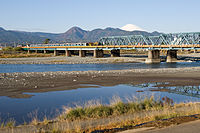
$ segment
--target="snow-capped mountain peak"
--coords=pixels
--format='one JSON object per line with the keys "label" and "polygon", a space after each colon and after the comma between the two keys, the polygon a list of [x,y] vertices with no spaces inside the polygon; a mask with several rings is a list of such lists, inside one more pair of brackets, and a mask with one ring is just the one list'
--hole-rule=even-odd
{"label": "snow-capped mountain peak", "polygon": [[135,25],[131,24],[128,24],[120,28],[121,29],[127,31],[146,31],[141,28]]}

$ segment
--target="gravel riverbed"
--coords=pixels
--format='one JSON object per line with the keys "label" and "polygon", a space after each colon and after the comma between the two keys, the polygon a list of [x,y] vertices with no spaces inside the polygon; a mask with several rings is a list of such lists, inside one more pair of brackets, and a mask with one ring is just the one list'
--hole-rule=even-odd
{"label": "gravel riverbed", "polygon": [[90,64],[107,63],[117,63],[130,62],[144,62],[145,60],[145,58],[141,58],[125,57],[114,57],[100,58],[86,57],[82,57],[82,58],[77,56],[69,57],[62,56],[59,56],[55,57],[40,57],[22,58],[0,58],[0,64]]}
{"label": "gravel riverbed", "polygon": [[25,92],[46,92],[51,91],[64,90],[75,89],[83,87],[83,84],[92,84],[104,86],[112,86],[120,84],[139,84],[153,82],[168,82],[168,85],[200,85],[200,67],[190,68],[171,68],[149,69],[138,69],[120,70],[98,71],[70,71],[48,72],[35,72],[13,73],[0,73],[0,92],[1,90],[0,96],[4,96],[15,97],[19,98],[30,97],[30,95],[22,94]]}

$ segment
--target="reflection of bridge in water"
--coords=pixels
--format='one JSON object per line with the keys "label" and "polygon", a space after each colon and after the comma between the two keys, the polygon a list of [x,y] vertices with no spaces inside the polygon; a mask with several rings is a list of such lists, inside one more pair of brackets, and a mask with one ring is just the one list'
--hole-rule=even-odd
{"label": "reflection of bridge in water", "polygon": [[119,57],[120,55],[120,50],[133,50],[131,49],[140,50],[148,50],[148,59],[146,59],[147,64],[148,63],[156,63],[160,62],[160,50],[167,50],[167,62],[175,62],[177,59],[177,50],[196,50],[200,49],[200,33],[196,32],[192,33],[182,33],[166,34],[162,34],[158,36],[148,36],[138,35],[124,36],[120,36],[104,37],[100,39],[98,45],[88,45],[88,43],[75,43],[53,44],[37,44],[24,47],[23,48],[24,50],[28,50],[28,52],[33,51],[37,51],[35,52],[39,51],[37,50],[44,51],[45,54],[48,51],[54,51],[54,56],[58,55],[59,51],[65,51],[66,55],[67,56],[71,56],[77,49],[79,52],[79,56],[81,57],[85,57],[86,53],[86,51],[90,51],[88,50],[94,51],[94,57],[98,58],[99,57],[103,57],[103,51],[106,50],[110,50],[111,52],[111,56],[115,57]]}
{"label": "reflection of bridge in water", "polygon": [[179,86],[177,87],[164,87],[161,89],[168,89],[169,91],[169,93],[176,93],[176,94],[188,96],[200,98],[200,86]]}
{"label": "reflection of bridge in water", "polygon": [[[146,88],[149,92],[149,90],[152,91],[163,91],[163,90],[168,92],[169,93],[174,93],[176,94],[188,96],[200,98],[200,86],[174,86],[170,87],[172,86],[169,87],[164,85],[168,85],[170,83],[166,82],[156,82],[154,83],[147,83],[136,85],[133,86],[135,87],[142,88]],[[162,87],[157,87],[157,86],[161,86]]]}

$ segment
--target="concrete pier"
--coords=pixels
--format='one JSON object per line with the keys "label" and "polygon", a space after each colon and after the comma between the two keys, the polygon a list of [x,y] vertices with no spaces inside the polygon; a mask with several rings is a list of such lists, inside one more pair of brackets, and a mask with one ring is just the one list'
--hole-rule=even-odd
{"label": "concrete pier", "polygon": [[35,50],[35,53],[38,53],[38,50]]}
{"label": "concrete pier", "polygon": [[166,62],[170,62],[168,63],[172,62],[176,62],[177,60],[177,50],[168,50],[167,53],[167,58]]}
{"label": "concrete pier", "polygon": [[54,50],[54,56],[58,56],[58,51],[56,50]]}
{"label": "concrete pier", "polygon": [[153,63],[160,63],[160,50],[149,50],[148,53],[148,57],[145,62],[146,63],[150,64]]}
{"label": "concrete pier", "polygon": [[85,57],[86,55],[86,51],[82,50],[79,50],[79,57]]}
{"label": "concrete pier", "polygon": [[94,58],[99,58],[104,56],[103,50],[94,50],[94,55],[93,53]]}
{"label": "concrete pier", "polygon": [[118,49],[115,49],[111,50],[111,57],[120,57],[120,50]]}
{"label": "concrete pier", "polygon": [[48,51],[44,50],[44,54],[48,53],[46,52]]}
{"label": "concrete pier", "polygon": [[69,50],[65,50],[65,53],[67,57],[71,57],[71,51]]}
{"label": "concrete pier", "polygon": [[31,52],[29,49],[27,53],[30,54]]}

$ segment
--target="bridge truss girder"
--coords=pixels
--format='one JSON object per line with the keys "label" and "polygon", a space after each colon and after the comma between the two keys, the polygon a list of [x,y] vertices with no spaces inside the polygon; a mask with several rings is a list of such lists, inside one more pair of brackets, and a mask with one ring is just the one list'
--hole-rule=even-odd
{"label": "bridge truss girder", "polygon": [[187,45],[196,44],[200,44],[200,32],[195,32],[191,33],[178,33],[162,34],[159,36],[150,36],[136,35],[124,36],[120,36],[102,37],[99,41],[99,43],[102,45]]}

